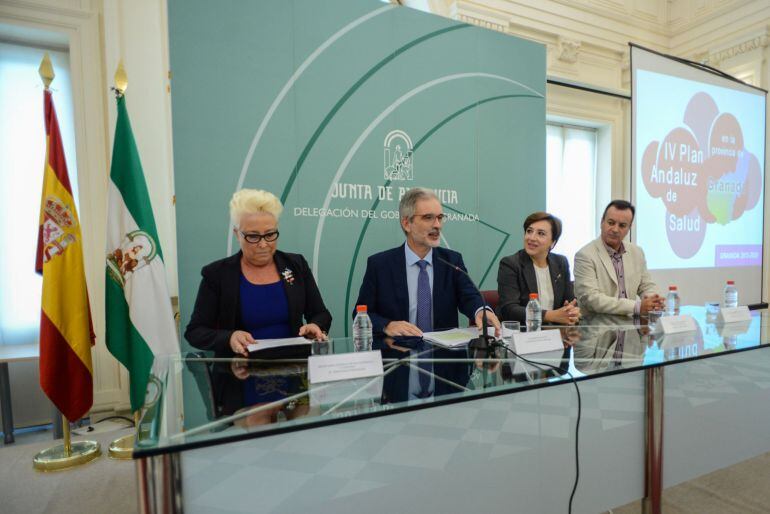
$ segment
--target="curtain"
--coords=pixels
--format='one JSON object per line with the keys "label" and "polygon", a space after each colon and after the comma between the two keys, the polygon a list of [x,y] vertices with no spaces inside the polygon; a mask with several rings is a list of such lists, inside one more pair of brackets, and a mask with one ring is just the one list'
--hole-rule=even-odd
{"label": "curtain", "polygon": [[[43,116],[43,85],[38,73],[38,68],[46,50],[37,48],[0,42],[0,344],[34,343],[38,340],[42,280],[34,271],[45,149],[45,132]],[[76,201],[78,197],[74,121],[68,57],[67,53],[48,50],[56,76],[51,85],[64,145],[65,155]]]}
{"label": "curtain", "polygon": [[598,228],[596,208],[597,144],[597,133],[595,129],[561,125],[547,124],[546,160],[546,188],[547,192],[546,205],[547,210],[561,219],[563,226],[562,234],[553,252],[566,255],[572,266],[574,262],[574,256],[580,248],[596,237]]}

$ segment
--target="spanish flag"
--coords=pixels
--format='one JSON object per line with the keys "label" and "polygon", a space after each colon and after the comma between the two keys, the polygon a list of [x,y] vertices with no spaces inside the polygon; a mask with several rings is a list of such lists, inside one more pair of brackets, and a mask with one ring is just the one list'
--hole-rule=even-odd
{"label": "spanish flag", "polygon": [[36,263],[36,270],[43,278],[40,335],[40,379],[42,389],[68,420],[75,421],[87,413],[93,402],[91,347],[94,339],[85,277],[80,226],[66,165],[57,118],[50,90],[45,89],[44,98],[45,125],[47,138]]}

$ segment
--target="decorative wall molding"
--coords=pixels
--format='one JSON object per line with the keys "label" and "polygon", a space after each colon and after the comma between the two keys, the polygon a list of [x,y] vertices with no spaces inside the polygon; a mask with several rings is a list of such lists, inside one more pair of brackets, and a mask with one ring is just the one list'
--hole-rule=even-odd
{"label": "decorative wall molding", "polygon": [[[605,21],[597,25],[606,26],[607,22],[618,23],[635,28],[639,28],[652,34],[661,35],[666,35],[666,25],[669,0],[551,0],[550,2],[540,1],[544,8],[558,13],[561,9],[547,7],[548,3],[559,5],[585,13],[590,16],[604,18]],[[525,3],[527,0],[510,0],[506,3]]]}
{"label": "decorative wall molding", "polygon": [[581,46],[581,42],[576,40],[560,37],[558,39],[558,59],[564,62],[573,64],[577,62]]}
{"label": "decorative wall molding", "polygon": [[501,32],[507,32],[509,26],[510,16],[503,12],[494,9],[486,5],[471,4],[463,1],[453,1],[449,3],[447,11],[449,12],[451,17],[457,20],[484,28]]}
{"label": "decorative wall molding", "polygon": [[33,11],[43,15],[49,15],[62,16],[68,18],[80,18],[85,19],[91,16],[94,10],[89,1],[85,0],[81,1],[77,0],[6,0],[2,3],[7,7],[16,9],[19,12],[29,12]]}
{"label": "decorative wall molding", "polygon": [[737,10],[747,7],[751,8],[752,4],[760,5],[764,0],[664,0],[667,5],[667,30],[670,37],[680,32],[696,29],[709,22],[730,18]]}
{"label": "decorative wall molding", "polygon": [[[627,86],[620,63],[628,53],[627,42],[631,40],[658,50],[665,50],[668,39],[662,38],[660,25],[649,21],[665,16],[665,0],[444,0],[446,9],[435,10],[436,13],[448,13],[452,18],[486,28],[525,38],[546,45],[548,54],[547,69],[548,75],[559,76],[609,89],[621,89]],[[636,27],[629,20],[640,23]]]}
{"label": "decorative wall molding", "polygon": [[770,28],[766,27],[761,33],[750,36],[742,41],[731,46],[705,52],[706,56],[701,62],[717,68],[723,61],[729,60],[740,55],[770,46]]}
{"label": "decorative wall molding", "polygon": [[506,32],[507,24],[505,25],[488,20],[483,18],[461,13],[457,15],[456,19],[463,22],[474,25],[484,28],[501,32]]}
{"label": "decorative wall molding", "polygon": [[628,40],[658,51],[685,57],[714,66],[733,59],[770,46],[770,3],[766,0],[430,0],[433,6],[442,3],[443,9],[433,11],[479,26],[529,39],[546,45],[548,53],[548,73],[606,88],[627,89],[630,85],[630,75],[624,62],[628,61]]}

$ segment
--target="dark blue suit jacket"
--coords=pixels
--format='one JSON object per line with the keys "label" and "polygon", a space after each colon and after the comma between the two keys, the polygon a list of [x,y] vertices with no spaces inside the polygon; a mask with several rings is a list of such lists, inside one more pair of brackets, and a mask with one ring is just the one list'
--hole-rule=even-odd
{"label": "dark blue suit jacket", "polygon": [[[373,333],[382,334],[385,326],[392,321],[409,321],[409,304],[404,244],[393,249],[382,252],[369,257],[356,305],[367,305],[369,315],[373,323]],[[467,276],[440,260],[443,259],[467,272],[460,253],[444,248],[433,248],[433,288],[432,293],[434,330],[442,330],[458,327],[458,310],[470,319],[474,318],[475,312],[484,305],[475,286]]]}

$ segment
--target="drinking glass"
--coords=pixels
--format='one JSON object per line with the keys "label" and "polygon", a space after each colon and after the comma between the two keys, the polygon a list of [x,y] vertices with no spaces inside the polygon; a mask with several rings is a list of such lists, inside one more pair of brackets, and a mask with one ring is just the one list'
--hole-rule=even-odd
{"label": "drinking glass", "polygon": [[652,311],[648,311],[647,315],[648,317],[648,326],[652,329],[654,329],[662,316],[663,316],[663,311],[659,310],[654,310]]}
{"label": "drinking glass", "polygon": [[503,342],[510,346],[513,342],[513,334],[520,332],[521,327],[519,321],[502,321],[502,338]]}

